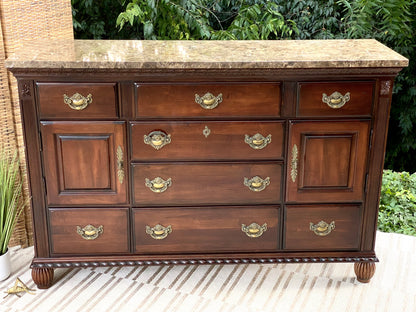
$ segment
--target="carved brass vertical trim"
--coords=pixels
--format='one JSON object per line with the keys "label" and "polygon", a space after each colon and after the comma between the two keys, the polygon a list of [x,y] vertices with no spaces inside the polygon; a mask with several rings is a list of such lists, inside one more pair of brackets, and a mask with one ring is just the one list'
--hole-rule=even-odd
{"label": "carved brass vertical trim", "polygon": [[298,172],[298,148],[296,144],[295,144],[292,149],[291,164],[291,170],[290,174],[291,176],[292,182],[296,182],[296,180]]}
{"label": "carved brass vertical trim", "polygon": [[123,183],[125,174],[124,171],[124,160],[123,151],[121,147],[122,146],[118,146],[116,153],[117,163],[117,173],[118,179],[121,185]]}

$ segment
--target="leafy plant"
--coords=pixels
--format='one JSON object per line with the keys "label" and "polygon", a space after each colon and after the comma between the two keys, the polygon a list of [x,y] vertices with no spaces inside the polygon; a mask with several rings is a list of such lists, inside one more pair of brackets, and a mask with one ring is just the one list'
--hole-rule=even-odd
{"label": "leafy plant", "polygon": [[396,172],[389,170],[385,170],[383,176],[380,201],[378,229],[385,232],[393,232],[416,236],[416,173],[412,174],[405,172]]}
{"label": "leafy plant", "polygon": [[9,157],[2,149],[0,156],[0,255],[6,253],[10,239],[16,223],[26,204],[21,202],[21,198],[23,182],[19,174],[19,163],[17,153],[16,151],[12,157]]}
{"label": "leafy plant", "polygon": [[343,7],[342,18],[343,26],[342,30],[348,38],[375,38],[409,59],[409,66],[401,71],[395,81],[392,104],[386,158],[386,168],[402,171],[416,172],[416,163],[413,158],[416,151],[416,36],[416,0],[357,0],[353,1],[339,0],[338,4]]}
{"label": "leafy plant", "polygon": [[116,27],[116,18],[123,9],[121,1],[117,0],[71,0],[74,32],[75,38],[82,39],[130,39],[132,35],[129,31],[119,31]]}
{"label": "leafy plant", "polygon": [[172,0],[131,0],[126,6],[125,11],[121,12],[116,23],[120,30],[126,27],[136,27],[137,34],[144,39],[234,39],[270,39],[289,38],[297,32],[296,24],[289,20],[285,20],[282,14],[280,14],[278,5],[272,1],[226,0],[219,1],[205,0],[176,1]]}

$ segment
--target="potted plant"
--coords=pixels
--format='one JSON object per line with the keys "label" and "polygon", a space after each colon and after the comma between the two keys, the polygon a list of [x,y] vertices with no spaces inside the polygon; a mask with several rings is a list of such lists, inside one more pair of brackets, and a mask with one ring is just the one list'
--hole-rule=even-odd
{"label": "potted plant", "polygon": [[23,184],[19,171],[20,167],[16,151],[11,157],[2,149],[0,152],[0,281],[4,280],[9,277],[11,271],[10,258],[8,247],[9,242],[18,218],[22,212],[26,204],[22,202],[21,196],[22,192]]}

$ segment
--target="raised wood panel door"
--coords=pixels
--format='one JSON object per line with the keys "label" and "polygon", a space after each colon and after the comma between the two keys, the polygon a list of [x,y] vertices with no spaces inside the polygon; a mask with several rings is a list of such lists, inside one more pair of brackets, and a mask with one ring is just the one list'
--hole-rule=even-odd
{"label": "raised wood panel door", "polygon": [[127,174],[125,142],[125,128],[124,123],[118,122],[41,122],[41,128],[43,145],[44,165],[48,205],[68,205],[105,204],[122,204],[127,202]]}
{"label": "raised wood panel door", "polygon": [[287,172],[287,188],[286,201],[291,202],[339,202],[363,201],[369,137],[370,122],[366,121],[341,121],[331,122],[295,121],[290,123],[290,136]]}

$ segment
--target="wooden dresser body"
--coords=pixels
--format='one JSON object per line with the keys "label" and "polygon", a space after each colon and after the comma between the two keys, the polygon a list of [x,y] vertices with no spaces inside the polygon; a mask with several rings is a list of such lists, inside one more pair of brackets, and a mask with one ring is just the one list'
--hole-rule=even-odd
{"label": "wooden dresser body", "polygon": [[[170,43],[176,45],[170,54],[156,53],[169,43],[128,42],[141,46],[141,62],[134,59],[135,46],[118,57],[106,50],[94,53],[93,42],[72,42],[73,56],[67,56],[58,46],[42,60],[25,61],[22,55],[8,61],[8,66],[18,79],[24,127],[36,242],[32,276],[39,287],[49,287],[55,267],[119,265],[221,263],[355,262],[365,264],[357,274],[362,282],[377,260],[374,250],[378,206],[390,104],[394,77],[408,61],[373,40],[331,42],[331,49],[344,44],[356,54],[339,50],[340,61],[331,56],[308,60],[304,54],[319,46],[313,41],[295,49],[282,43],[253,43],[262,47],[249,49],[247,43],[234,42],[235,47],[244,46],[245,51],[236,50],[235,60],[228,42],[223,59],[213,56],[222,43]],[[389,54],[373,61],[371,53]],[[193,62],[192,53],[198,53],[203,59]],[[366,54],[364,47],[371,45],[373,50]],[[356,55],[361,48],[364,52],[362,57]],[[142,47],[151,44],[150,52]]]}

